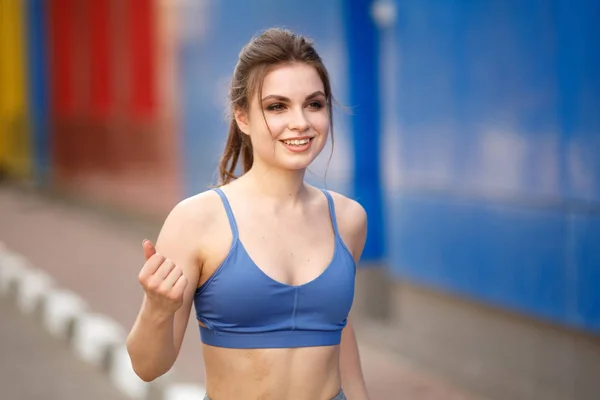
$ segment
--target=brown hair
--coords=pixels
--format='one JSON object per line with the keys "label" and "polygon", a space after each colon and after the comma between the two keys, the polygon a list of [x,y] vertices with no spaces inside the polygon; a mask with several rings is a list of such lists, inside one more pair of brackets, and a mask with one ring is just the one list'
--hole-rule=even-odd
{"label": "brown hair", "polygon": [[249,111],[252,96],[256,93],[262,98],[262,87],[264,79],[271,68],[280,64],[297,62],[306,64],[314,67],[322,80],[330,119],[330,126],[331,136],[333,142],[333,122],[332,107],[333,99],[330,82],[329,75],[311,40],[301,35],[295,34],[285,29],[271,28],[256,36],[241,50],[238,61],[233,74],[229,96],[231,111],[229,132],[224,151],[219,164],[219,185],[224,185],[236,179],[235,171],[241,154],[241,159],[244,173],[249,171],[253,163],[253,150],[250,138],[239,129],[234,114],[235,110]]}

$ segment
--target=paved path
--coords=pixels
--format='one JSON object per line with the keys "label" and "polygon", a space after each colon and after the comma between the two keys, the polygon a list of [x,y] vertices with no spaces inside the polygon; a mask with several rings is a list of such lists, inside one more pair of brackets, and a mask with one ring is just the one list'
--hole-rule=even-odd
{"label": "paved path", "polygon": [[107,377],[75,357],[66,344],[50,336],[32,316],[26,316],[20,313],[15,305],[5,298],[0,298],[0,399],[8,400],[127,400],[109,382]]}
{"label": "paved path", "polygon": [[[75,292],[85,299],[94,311],[108,315],[129,331],[137,312],[143,294],[136,277],[143,262],[141,243],[144,238],[155,240],[159,227],[152,224],[139,224],[123,218],[110,218],[104,213],[92,211],[55,201],[39,196],[0,186],[0,241],[4,241],[9,248],[23,255],[36,267],[46,271],[62,286]],[[372,400],[406,399],[417,400],[472,400],[475,398],[423,372],[414,370],[397,355],[378,348],[365,337],[359,337],[363,367]],[[180,356],[175,365],[177,381],[203,383],[204,374],[199,335],[196,323],[191,319]]]}

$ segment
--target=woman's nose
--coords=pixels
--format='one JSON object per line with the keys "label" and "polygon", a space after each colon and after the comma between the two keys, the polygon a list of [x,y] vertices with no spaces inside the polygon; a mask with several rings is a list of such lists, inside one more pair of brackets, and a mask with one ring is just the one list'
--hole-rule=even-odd
{"label": "woman's nose", "polygon": [[309,126],[309,122],[305,114],[303,109],[298,110],[290,112],[290,119],[288,124],[288,128],[293,131],[302,132],[307,130]]}

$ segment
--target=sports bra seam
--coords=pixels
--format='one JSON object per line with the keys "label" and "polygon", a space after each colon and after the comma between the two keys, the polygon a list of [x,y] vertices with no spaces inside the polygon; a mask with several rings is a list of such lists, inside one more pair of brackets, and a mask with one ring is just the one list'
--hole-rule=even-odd
{"label": "sports bra seam", "polygon": [[345,325],[341,324],[344,326],[338,327],[336,325],[336,328],[332,330],[299,330],[289,329],[280,331],[264,332],[233,332],[222,330],[215,328],[204,327],[200,326],[200,328],[222,336],[247,336],[286,335],[304,335],[327,334],[337,334],[343,329]]}
{"label": "sports bra seam", "polygon": [[215,331],[214,325],[213,325],[211,321],[204,317],[199,317],[201,318],[197,318],[197,320],[205,324],[206,326],[207,327],[203,327],[200,325],[201,328],[209,329],[207,330],[211,331]]}
{"label": "sports bra seam", "polygon": [[221,262],[215,271],[207,280],[207,281],[196,290],[195,296],[202,294],[218,275],[221,274],[224,269],[226,264],[233,255],[235,250],[239,243],[239,239],[234,239],[231,245],[228,253],[224,260]]}
{"label": "sports bra seam", "polygon": [[349,256],[352,261],[352,263],[355,268],[357,267],[356,262],[352,253],[345,244],[342,238],[338,235],[336,241],[337,239],[340,245],[345,251],[347,255],[348,256]]}

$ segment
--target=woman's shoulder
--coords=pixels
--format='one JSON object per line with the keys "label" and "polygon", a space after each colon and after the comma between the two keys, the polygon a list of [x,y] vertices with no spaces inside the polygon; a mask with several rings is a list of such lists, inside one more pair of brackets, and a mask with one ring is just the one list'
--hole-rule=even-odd
{"label": "woman's shoulder", "polygon": [[179,201],[171,210],[165,220],[164,226],[177,230],[184,230],[188,228],[194,229],[198,227],[208,228],[214,223],[219,215],[218,211],[222,204],[220,197],[214,190],[207,190],[191,196],[190,196]]}
{"label": "woman's shoulder", "polygon": [[340,223],[347,221],[356,221],[355,225],[360,225],[362,222],[366,223],[367,214],[363,206],[357,201],[340,193],[330,190],[326,190],[331,196],[333,200],[338,221]]}
{"label": "woman's shoulder", "polygon": [[157,251],[179,264],[184,265],[190,260],[196,260],[202,257],[202,250],[203,244],[210,240],[211,232],[218,223],[218,217],[221,213],[215,212],[220,202],[218,194],[213,191],[206,191],[181,200],[170,210],[163,223],[158,236],[156,245]]}
{"label": "woman's shoulder", "polygon": [[365,243],[367,231],[367,214],[364,208],[359,202],[344,195],[330,190],[326,191],[330,193],[333,200],[338,228],[341,237],[344,242],[357,261],[360,257]]}

